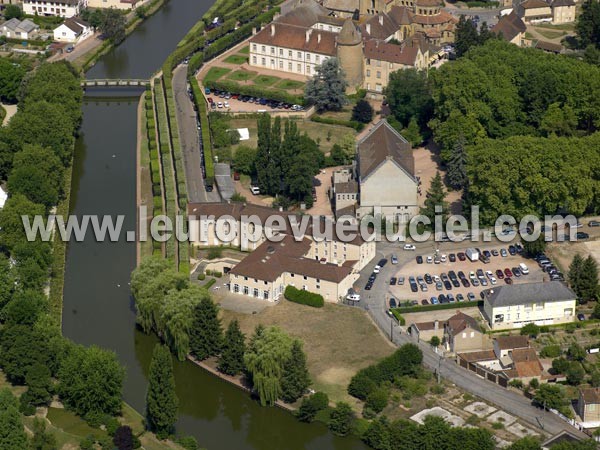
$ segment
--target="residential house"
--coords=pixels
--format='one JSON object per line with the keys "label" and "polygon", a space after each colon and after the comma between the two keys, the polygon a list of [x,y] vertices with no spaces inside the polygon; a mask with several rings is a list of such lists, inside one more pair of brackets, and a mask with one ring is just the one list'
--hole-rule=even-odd
{"label": "residential house", "polygon": [[482,332],[479,324],[476,319],[459,311],[448,319],[444,325],[444,341],[447,350],[453,353],[475,351],[483,350],[487,345],[488,337]]}
{"label": "residential house", "polygon": [[501,17],[497,24],[490,29],[493,33],[501,35],[505,40],[518,46],[522,47],[526,29],[526,25],[514,10],[509,14]]}
{"label": "residential house", "polygon": [[542,381],[544,377],[544,370],[535,350],[532,348],[522,348],[511,350],[510,357],[512,361],[512,367],[503,372],[511,379],[517,378],[527,384],[531,379],[536,378],[540,381]]}
{"label": "residential house", "polygon": [[444,335],[444,322],[441,322],[438,320],[424,322],[412,323],[409,327],[408,332],[413,336],[417,337],[421,341],[429,342],[431,338],[435,336],[439,338],[440,342],[442,342]]}
{"label": "residential house", "polygon": [[552,14],[552,24],[559,24],[570,23],[575,21],[576,6],[574,0],[555,0],[551,2]]}
{"label": "residential house", "polygon": [[548,53],[558,54],[563,53],[564,49],[564,48],[561,44],[557,44],[541,40],[538,40],[533,47],[544,51]]}
{"label": "residential house", "polygon": [[32,21],[28,19],[21,21],[15,17],[2,24],[0,29],[2,35],[12,39],[17,39],[28,40],[37,37],[39,30],[39,26]]}
{"label": "residential house", "polygon": [[515,9],[519,15],[526,24],[534,24],[546,22],[552,22],[552,10],[550,4],[543,0],[525,0],[517,5]]}
{"label": "residential house", "polygon": [[87,5],[87,0],[55,0],[51,1],[45,0],[23,0],[23,9],[24,13],[29,15],[54,16],[68,18],[79,15],[79,14]]}
{"label": "residential house", "polygon": [[81,42],[93,34],[90,26],[84,21],[76,17],[72,17],[65,20],[63,23],[53,30],[54,40],[59,42],[76,43]]}
{"label": "residential house", "polygon": [[578,411],[577,411],[583,422],[596,422],[600,427],[600,388],[583,388],[579,390],[579,398],[577,407]]}
{"label": "residential house", "polygon": [[483,291],[484,299],[484,313],[491,328],[495,330],[500,329],[519,328],[529,323],[534,323],[538,325],[547,325],[572,322],[575,316],[576,300],[576,294],[564,284],[558,281],[527,283],[496,287]]}
{"label": "residential house", "polygon": [[530,347],[529,340],[527,336],[517,335],[511,336],[499,336],[494,339],[493,345],[495,354],[498,359],[502,359],[510,356],[511,352],[516,349],[526,349]]}

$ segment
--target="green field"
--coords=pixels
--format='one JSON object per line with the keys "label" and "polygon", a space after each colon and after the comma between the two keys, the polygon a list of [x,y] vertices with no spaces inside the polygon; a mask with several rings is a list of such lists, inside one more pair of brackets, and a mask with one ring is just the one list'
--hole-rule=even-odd
{"label": "green field", "polygon": [[245,56],[241,55],[232,55],[226,58],[225,58],[224,62],[227,63],[231,64],[240,65],[246,63],[249,59]]}
{"label": "green field", "polygon": [[254,79],[253,81],[255,85],[263,87],[267,87],[271,86],[281,79],[278,78],[273,76],[265,75],[260,75],[255,78]]}
{"label": "green field", "polygon": [[302,88],[304,85],[304,83],[299,81],[293,80],[281,80],[281,81],[277,83],[275,87],[281,89],[287,90],[298,89]]}
{"label": "green field", "polygon": [[235,81],[245,81],[253,79],[256,75],[256,73],[250,72],[243,70],[238,70],[226,76],[227,79]]}
{"label": "green field", "polygon": [[240,50],[239,49],[239,53],[248,55],[249,53],[249,46],[246,46]]}
{"label": "green field", "polygon": [[207,73],[204,78],[205,81],[215,81],[232,71],[228,69],[220,67],[211,67]]}
{"label": "green field", "polygon": [[90,434],[98,436],[105,436],[107,435],[106,431],[89,426],[85,421],[68,410],[49,407],[47,417],[52,424],[54,426],[61,429],[65,432],[69,434],[81,437],[84,437]]}

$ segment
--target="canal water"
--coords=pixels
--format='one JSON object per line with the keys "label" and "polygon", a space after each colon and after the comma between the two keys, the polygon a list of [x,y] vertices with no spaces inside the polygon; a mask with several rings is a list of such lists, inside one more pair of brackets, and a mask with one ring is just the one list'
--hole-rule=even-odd
{"label": "canal water", "polygon": [[[68,247],[64,297],[63,334],[81,344],[95,345],[114,350],[127,371],[124,387],[124,399],[140,413],[144,412],[148,370],[153,346],[158,340],[135,329],[135,306],[128,286],[130,274],[135,266],[135,243],[127,242],[123,232],[118,242],[97,242],[89,232],[83,242],[71,242]],[[303,424],[282,409],[261,407],[245,393],[188,362],[176,362],[174,367],[178,395],[180,400],[179,419],[176,426],[179,433],[194,435],[201,445],[211,450],[298,450],[303,449],[364,450],[365,446],[355,438],[340,438],[333,435],[321,424]],[[140,90],[106,89],[85,98],[81,134],[76,144],[71,203],[71,215],[124,215],[123,230],[135,230],[137,108]],[[170,2],[129,36],[123,44],[104,57],[87,74],[88,78],[147,78],[158,69],[177,43],[209,7],[211,3],[195,0],[170,0]]]}

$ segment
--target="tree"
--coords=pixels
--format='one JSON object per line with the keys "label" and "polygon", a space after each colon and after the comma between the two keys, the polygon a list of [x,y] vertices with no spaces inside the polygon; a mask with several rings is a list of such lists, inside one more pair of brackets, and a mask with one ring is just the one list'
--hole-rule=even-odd
{"label": "tree", "polygon": [[579,288],[578,286],[582,271],[583,265],[584,260],[578,252],[574,257],[569,267],[567,277],[571,287],[576,294],[578,294]]}
{"label": "tree", "polygon": [[587,355],[585,349],[581,346],[575,342],[568,347],[567,354],[571,360],[577,361],[581,362],[585,360]]}
{"label": "tree", "polygon": [[104,415],[115,415],[120,413],[122,402],[122,388],[125,372],[124,368],[120,365],[114,352],[106,350],[93,346],[87,348],[79,345],[72,344],[62,362],[58,372],[59,383],[58,392],[65,404],[77,414],[86,418],[94,418]]}
{"label": "tree", "polygon": [[240,373],[244,370],[244,354],[246,349],[245,344],[245,336],[241,331],[237,320],[234,320],[229,323],[223,342],[221,353],[219,357],[218,370],[228,375],[234,376]]}
{"label": "tree", "polygon": [[552,369],[553,369],[555,373],[560,374],[567,374],[566,373],[570,366],[570,363],[566,358],[562,357],[558,357],[560,358],[555,358],[552,362]]}
{"label": "tree", "polygon": [[544,252],[546,247],[546,243],[544,234],[542,232],[537,239],[533,240],[523,240],[522,242],[525,254],[529,257],[534,257],[539,254]]}
{"label": "tree", "polygon": [[433,336],[430,340],[430,344],[434,347],[438,347],[439,346],[441,342],[439,337],[437,336]]}
{"label": "tree", "polygon": [[36,363],[28,369],[26,377],[26,383],[29,389],[22,395],[27,398],[28,402],[35,406],[46,405],[51,401],[53,387],[51,379],[51,373],[48,367],[40,363]]}
{"label": "tree", "polygon": [[321,392],[317,392],[307,397],[303,398],[301,405],[296,414],[296,416],[300,421],[305,422],[312,422],[319,411],[323,410],[328,407],[329,403],[329,399],[326,393]]}
{"label": "tree", "polygon": [[576,21],[576,28],[578,39],[579,48],[586,48],[590,43],[600,48],[600,2],[597,0],[586,0],[582,5],[582,10]]}
{"label": "tree", "polygon": [[21,325],[13,325],[4,328],[0,337],[0,366],[7,377],[13,384],[24,384],[29,370],[34,365],[38,363],[46,365],[54,356],[51,351],[49,343],[39,331],[33,329],[29,326]]}
{"label": "tree", "polygon": [[351,430],[354,424],[355,417],[351,407],[348,403],[343,402],[339,402],[331,412],[328,424],[330,430],[335,434],[342,436],[346,436]]}
{"label": "tree", "polygon": [[[448,216],[448,203],[445,199],[446,197],[446,193],[439,170],[432,180],[429,190],[427,192],[424,206],[421,210],[421,214],[422,214],[430,219],[432,228],[435,223],[435,215],[441,215],[443,224],[445,224]],[[439,212],[436,211],[436,207],[441,208]]]}
{"label": "tree", "polygon": [[4,320],[7,325],[33,325],[43,312],[47,312],[48,302],[44,294],[40,292],[31,290],[25,291],[18,291],[3,311],[4,315]]}
{"label": "tree", "polygon": [[4,207],[0,212],[0,227],[3,231],[0,234],[0,245],[6,249],[10,250],[20,243],[28,242],[23,227],[22,216],[29,216],[31,224],[35,215],[43,216],[45,213],[45,206],[34,203],[29,200],[22,194],[16,194],[7,200]]}
{"label": "tree", "polygon": [[540,333],[540,327],[537,325],[533,323],[528,323],[528,324],[522,327],[520,331],[521,336],[522,335],[527,336],[534,338]]}
{"label": "tree", "polygon": [[374,112],[372,107],[369,102],[363,99],[359,99],[353,108],[352,113],[352,120],[367,124],[372,121]]}
{"label": "tree", "polygon": [[380,412],[387,406],[389,395],[389,390],[385,387],[380,386],[371,391],[367,397],[365,404],[365,407],[370,409],[376,413]]}
{"label": "tree", "polygon": [[[17,95],[26,72],[21,64],[13,64],[8,58],[2,58],[0,61],[0,101],[8,103],[15,103],[17,100]],[[16,5],[6,5],[6,11],[10,9],[15,9],[15,8],[21,12],[20,8]]]}
{"label": "tree", "polygon": [[450,186],[455,189],[462,189],[468,183],[467,168],[467,155],[465,147],[465,139],[461,137],[457,141],[451,152],[450,156],[447,163],[447,176]]}
{"label": "tree", "polygon": [[336,143],[332,147],[330,152],[330,156],[333,164],[337,166],[347,164],[349,161],[348,157],[346,153],[340,145]]}
{"label": "tree", "polygon": [[283,363],[283,371],[281,381],[281,388],[282,392],[281,397],[286,403],[293,403],[301,397],[310,384],[310,378],[306,364],[306,356],[302,349],[302,345],[300,341],[294,339],[289,358]]}
{"label": "tree", "polygon": [[555,384],[542,384],[536,392],[534,397],[534,401],[539,405],[543,407],[559,410],[565,406],[566,399],[562,390],[560,386]]}
{"label": "tree", "polygon": [[113,444],[120,450],[134,450],[134,438],[132,430],[129,426],[120,426],[116,431],[113,437]]}
{"label": "tree", "polygon": [[585,376],[585,371],[581,363],[577,362],[572,362],[569,367],[566,373],[567,382],[573,386],[577,386],[581,384],[584,380]]}
{"label": "tree", "polygon": [[347,99],[345,95],[347,84],[345,80],[345,75],[341,67],[337,58],[328,58],[320,65],[315,68],[315,75],[306,83],[305,92],[305,99],[308,104],[315,105],[318,112],[331,111],[339,111],[347,103]]}
{"label": "tree", "polygon": [[385,90],[385,94],[392,112],[394,116],[403,126],[407,126],[412,118],[416,116],[419,126],[423,129],[431,116],[433,109],[433,101],[427,79],[426,71],[418,71],[415,69],[409,69],[391,72],[388,85]]}
{"label": "tree", "polygon": [[578,120],[574,110],[568,105],[562,106],[557,102],[550,105],[544,115],[539,128],[548,136],[572,136],[578,126]]}
{"label": "tree", "polygon": [[479,35],[477,31],[477,26],[473,20],[467,19],[462,14],[457,25],[456,24],[455,43],[456,55],[459,57],[463,56],[471,47],[479,45]]}
{"label": "tree", "polygon": [[119,10],[112,8],[105,8],[103,12],[101,21],[98,27],[106,39],[110,39],[117,45],[123,41],[126,35],[125,32],[125,28],[126,24],[125,17]]}
{"label": "tree", "polygon": [[377,450],[391,450],[391,438],[390,427],[386,417],[382,416],[372,421],[362,438],[368,446]]}
{"label": "tree", "polygon": [[157,344],[154,349],[150,366],[148,391],[146,396],[148,427],[155,432],[160,439],[166,439],[172,432],[177,418],[177,414],[179,402],[175,390],[175,381],[173,373],[173,365],[171,355],[167,346]]}
{"label": "tree", "polygon": [[410,120],[407,127],[402,130],[402,135],[410,142],[413,147],[416,147],[423,143],[423,139],[418,122],[416,116],[413,116]]}
{"label": "tree", "polygon": [[531,436],[527,436],[516,441],[506,449],[509,450],[541,450],[541,445],[539,439]]}
{"label": "tree", "polygon": [[204,296],[193,310],[193,322],[190,331],[190,350],[193,356],[200,360],[206,359],[209,357],[219,355],[223,340],[221,322],[218,316],[218,309],[216,305],[209,296]]}
{"label": "tree", "polygon": [[283,372],[283,365],[290,358],[293,340],[278,327],[270,327],[265,329],[257,328],[248,348],[244,356],[244,362],[248,372],[250,374],[254,388],[258,393],[260,400],[262,406],[272,406],[277,399],[281,397],[281,379]]}
{"label": "tree", "polygon": [[25,16],[22,10],[18,5],[14,4],[10,4],[5,6],[4,15],[5,20],[10,20],[14,18],[21,19]]}
{"label": "tree", "polygon": [[4,450],[22,450],[27,448],[27,439],[18,408],[18,402],[8,388],[0,390],[0,447]]}
{"label": "tree", "polygon": [[592,318],[596,319],[600,319],[600,301],[595,304],[592,314]]}
{"label": "tree", "polygon": [[257,150],[243,145],[238,147],[235,151],[233,159],[233,166],[236,171],[243,174],[250,175],[254,174],[255,168],[255,162],[257,155]]}
{"label": "tree", "polygon": [[583,303],[600,299],[600,288],[598,276],[598,266],[596,261],[592,255],[589,255],[583,262],[578,282],[578,296]]}
{"label": "tree", "polygon": [[33,424],[33,437],[31,441],[30,448],[33,450],[58,450],[57,442],[55,436],[51,433],[46,431],[46,421],[42,419],[35,418]]}

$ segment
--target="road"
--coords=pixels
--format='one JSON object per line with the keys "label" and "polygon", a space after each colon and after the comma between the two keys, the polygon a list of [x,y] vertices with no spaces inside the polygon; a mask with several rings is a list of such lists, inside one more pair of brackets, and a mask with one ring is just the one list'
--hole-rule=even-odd
{"label": "road", "polygon": [[[376,257],[363,271],[357,284],[362,288],[366,282],[373,268],[382,256],[388,258],[394,253],[398,258],[398,265],[386,264],[382,269],[371,291],[364,291],[361,301],[363,307],[369,311],[371,316],[382,331],[398,345],[409,343],[417,344],[423,352],[423,364],[434,372],[439,369],[441,377],[450,381],[460,388],[496,405],[505,411],[553,435],[565,430],[585,438],[586,436],[552,413],[534,407],[528,399],[516,392],[503,388],[496,384],[487,381],[473,373],[458,366],[454,361],[442,358],[426,343],[417,341],[406,333],[388,316],[386,299],[390,296],[387,282],[392,274],[417,255],[431,255],[434,244],[430,242],[416,244],[418,251],[403,251],[400,244],[384,243],[378,245],[378,253]],[[462,243],[440,243],[440,249],[447,251],[451,250],[455,252],[473,245],[470,241]],[[479,244],[477,246],[486,247]]]}
{"label": "road", "polygon": [[458,8],[451,4],[447,3],[444,9],[447,12],[457,17],[462,15],[469,16],[479,16],[479,24],[486,22],[490,28],[498,22],[498,16],[502,8]]}
{"label": "road", "polygon": [[197,125],[197,116],[193,104],[188,95],[187,78],[187,65],[179,65],[174,71],[172,80],[177,117],[180,141],[183,155],[183,159],[186,175],[186,185],[188,193],[188,202],[195,203],[218,202],[221,200],[216,188],[211,192],[206,192],[202,175],[201,162],[201,147]]}

